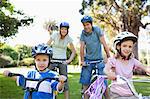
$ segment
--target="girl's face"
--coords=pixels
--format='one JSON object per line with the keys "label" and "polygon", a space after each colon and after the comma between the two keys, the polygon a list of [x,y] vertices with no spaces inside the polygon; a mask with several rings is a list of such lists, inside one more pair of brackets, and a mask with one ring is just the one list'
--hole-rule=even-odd
{"label": "girl's face", "polygon": [[122,42],[120,46],[121,48],[121,54],[125,56],[126,57],[127,57],[131,54],[129,53],[132,53],[133,48],[134,44],[132,40],[129,40]]}
{"label": "girl's face", "polygon": [[84,29],[87,33],[91,33],[92,31],[92,24],[88,22],[85,22],[83,23]]}
{"label": "girl's face", "polygon": [[40,54],[41,55],[37,55],[35,58],[35,61],[36,67],[38,71],[44,71],[48,66],[49,60],[49,56],[48,55]]}
{"label": "girl's face", "polygon": [[66,36],[68,31],[68,28],[64,27],[61,27],[60,30],[60,32],[62,36]]}

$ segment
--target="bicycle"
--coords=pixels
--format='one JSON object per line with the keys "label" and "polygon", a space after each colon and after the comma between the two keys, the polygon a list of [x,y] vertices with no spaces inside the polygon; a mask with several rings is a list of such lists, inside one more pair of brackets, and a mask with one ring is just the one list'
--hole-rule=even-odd
{"label": "bicycle", "polygon": [[[87,61],[86,60],[85,65],[82,66],[89,66],[91,64],[95,64],[95,66],[92,71],[91,84],[90,85],[97,79],[99,75],[98,72],[99,68],[98,70],[98,64],[105,62],[102,60],[96,60],[92,61]],[[84,99],[84,95],[85,91],[83,90],[83,86],[82,84],[81,91],[81,99]]]}
{"label": "bicycle", "polygon": [[[99,75],[97,80],[94,81],[85,92],[87,94],[90,96],[90,99],[102,99],[102,97],[104,93],[105,89],[106,91],[106,85],[103,83],[105,78],[106,80],[107,78],[107,76],[103,75]],[[116,84],[121,84],[119,85],[123,84],[127,84],[129,88],[133,95],[134,95],[139,99],[150,99],[150,95],[148,96],[142,96],[142,95],[141,93],[137,93],[137,92],[134,88],[134,86],[130,83],[133,82],[141,82],[150,83],[150,80],[129,80],[124,77],[117,75],[116,79],[116,83],[114,83],[110,84],[109,87],[109,89],[112,85],[118,83]]]}
{"label": "bicycle", "polygon": [[67,64],[64,59],[53,59],[49,62],[52,64],[53,69],[51,70],[58,72],[59,72],[58,69],[58,65],[62,64],[67,65]]}
{"label": "bicycle", "polygon": [[[35,92],[39,91],[40,90],[41,91],[42,90],[40,85],[43,84],[41,83],[47,80],[54,80],[59,81],[59,78],[54,78],[48,77],[41,79],[36,79],[26,78],[24,75],[15,73],[10,73],[9,72],[8,77],[17,76],[22,76],[25,82],[23,86],[22,85],[22,89],[28,91],[29,92],[29,96],[28,99],[32,99],[32,93]],[[56,99],[56,97],[57,93],[56,95],[54,91],[53,90],[54,99]]]}

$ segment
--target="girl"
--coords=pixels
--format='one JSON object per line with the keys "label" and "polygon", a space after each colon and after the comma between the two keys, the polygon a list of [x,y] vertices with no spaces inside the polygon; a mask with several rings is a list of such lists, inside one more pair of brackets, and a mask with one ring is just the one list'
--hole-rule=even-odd
{"label": "girl", "polygon": [[[114,80],[116,79],[116,75],[119,75],[124,77],[128,79],[129,80],[131,80],[133,75],[133,69],[135,68],[139,68],[143,70],[148,73],[150,73],[150,71],[149,71],[143,66],[141,62],[134,58],[132,53],[135,42],[136,44],[137,38],[133,33],[131,33],[126,31],[124,32],[120,32],[122,33],[118,34],[114,42],[114,45],[117,52],[116,56],[109,58],[105,68],[104,67],[104,71],[108,77],[108,79]],[[116,84],[113,84],[110,88],[110,95],[111,99],[138,99],[137,97],[132,94],[132,93],[126,85],[120,86]],[[115,83],[115,81],[112,82]]]}

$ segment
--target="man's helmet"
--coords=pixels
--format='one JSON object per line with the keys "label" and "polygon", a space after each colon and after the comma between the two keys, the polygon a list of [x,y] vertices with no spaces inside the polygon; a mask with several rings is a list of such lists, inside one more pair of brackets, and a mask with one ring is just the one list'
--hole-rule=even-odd
{"label": "man's helmet", "polygon": [[84,16],[81,20],[82,23],[87,22],[88,22],[92,23],[93,21],[92,17],[88,16]]}

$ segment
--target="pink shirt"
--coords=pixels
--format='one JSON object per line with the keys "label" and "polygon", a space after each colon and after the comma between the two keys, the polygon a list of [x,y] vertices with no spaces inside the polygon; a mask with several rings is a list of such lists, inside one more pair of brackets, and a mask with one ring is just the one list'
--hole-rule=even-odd
{"label": "pink shirt", "polygon": [[[132,80],[133,73],[133,69],[138,67],[142,65],[142,63],[137,60],[138,59],[132,58],[129,60],[128,59],[128,64],[126,65],[124,64],[119,60],[114,57],[112,57],[108,59],[108,63],[109,62],[111,66],[115,68],[115,72],[117,76],[118,75],[125,77],[130,80],[131,78]],[[132,95],[132,93],[126,84],[122,85],[115,84],[111,86],[110,90],[113,92],[118,94],[122,96],[128,96]],[[115,82],[114,80],[113,83]]]}

